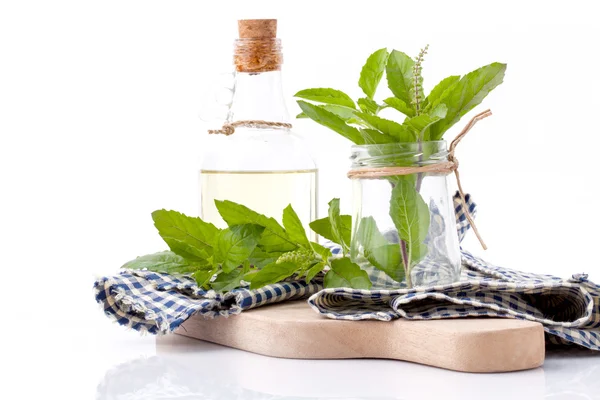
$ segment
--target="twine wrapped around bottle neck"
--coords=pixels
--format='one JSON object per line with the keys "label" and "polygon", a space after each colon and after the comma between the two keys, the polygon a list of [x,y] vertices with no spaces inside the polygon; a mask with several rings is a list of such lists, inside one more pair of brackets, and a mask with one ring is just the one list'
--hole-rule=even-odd
{"label": "twine wrapped around bottle neck", "polygon": [[486,245],[477,229],[473,219],[468,209],[461,183],[460,176],[458,170],[459,163],[455,156],[455,151],[458,144],[474,126],[477,122],[487,117],[493,115],[489,109],[471,118],[469,122],[451,143],[449,148],[446,162],[422,166],[411,166],[407,167],[403,166],[386,167],[370,168],[365,168],[349,171],[347,175],[351,179],[378,179],[382,177],[404,175],[429,173],[448,174],[454,173],[455,174],[459,192],[466,217],[471,226],[483,249],[487,249]]}
{"label": "twine wrapped around bottle neck", "polygon": [[261,120],[243,120],[230,123],[226,121],[221,129],[212,130],[208,130],[208,134],[223,134],[228,136],[234,133],[237,127],[245,127],[259,129],[265,129],[278,128],[291,129],[293,125],[289,123],[277,122],[273,122]]}

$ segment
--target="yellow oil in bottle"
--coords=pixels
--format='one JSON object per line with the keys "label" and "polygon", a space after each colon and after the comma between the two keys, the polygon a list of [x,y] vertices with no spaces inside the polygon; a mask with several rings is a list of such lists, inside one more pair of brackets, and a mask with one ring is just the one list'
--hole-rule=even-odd
{"label": "yellow oil in bottle", "polygon": [[228,200],[242,204],[251,209],[281,222],[283,209],[291,204],[302,222],[310,240],[316,240],[316,234],[310,230],[308,224],[317,218],[316,205],[317,169],[307,169],[305,170],[283,171],[225,171],[201,170],[199,175],[201,216],[204,220],[212,223],[221,228],[228,227],[219,214],[213,200]]}

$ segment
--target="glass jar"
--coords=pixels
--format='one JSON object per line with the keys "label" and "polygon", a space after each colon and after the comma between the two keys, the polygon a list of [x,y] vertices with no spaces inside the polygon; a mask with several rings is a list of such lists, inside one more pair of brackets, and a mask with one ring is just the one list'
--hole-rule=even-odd
{"label": "glass jar", "polygon": [[[448,188],[447,173],[432,173],[404,174],[401,167],[417,167],[448,163],[446,141],[431,141],[431,142],[352,146],[352,170],[349,175],[353,180],[353,217],[351,258],[366,269],[373,269],[384,272],[392,286],[399,286],[404,281],[408,287],[446,284],[457,281],[460,276],[461,258],[452,199]],[[402,174],[394,175],[395,171]]]}
{"label": "glass jar", "polygon": [[[276,36],[277,20],[240,20],[239,25],[240,38],[234,42],[234,61],[235,69],[233,86],[230,90],[231,99],[227,108],[226,124],[232,124],[248,121],[250,126],[237,126],[232,135],[216,134],[208,136],[199,175],[200,197],[200,217],[220,227],[226,227],[215,205],[215,200],[228,200],[242,204],[255,211],[281,221],[283,209],[291,203],[312,240],[316,240],[316,236],[307,225],[317,217],[317,168],[307,148],[300,137],[290,130],[290,120],[283,95],[281,69],[283,60],[281,41]],[[265,122],[278,125],[253,126],[252,122]]]}

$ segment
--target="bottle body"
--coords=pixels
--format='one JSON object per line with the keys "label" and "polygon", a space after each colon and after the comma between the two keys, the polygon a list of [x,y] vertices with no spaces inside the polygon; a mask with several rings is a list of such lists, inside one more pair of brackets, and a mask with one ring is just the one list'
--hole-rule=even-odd
{"label": "bottle body", "polygon": [[281,222],[283,209],[291,204],[298,215],[311,239],[316,239],[307,225],[316,218],[317,188],[318,173],[315,163],[299,138],[288,130],[282,129],[262,129],[238,128],[234,134],[229,137],[219,136],[211,137],[210,150],[206,152],[199,175],[200,197],[200,214],[202,218],[220,227],[226,227],[215,205],[215,200],[229,200],[242,204],[251,209]]}
{"label": "bottle body", "polygon": [[284,208],[291,204],[301,221],[311,240],[316,240],[316,236],[309,228],[309,223],[315,219],[317,214],[317,168],[302,140],[290,130],[289,116],[283,95],[281,69],[283,60],[281,42],[276,36],[276,20],[243,20],[238,23],[240,38],[235,41],[234,52],[235,77],[226,122],[235,125],[234,133],[210,135],[199,175],[200,197],[200,214],[203,219],[220,227],[226,226],[215,205],[215,200],[230,200],[281,222]]}

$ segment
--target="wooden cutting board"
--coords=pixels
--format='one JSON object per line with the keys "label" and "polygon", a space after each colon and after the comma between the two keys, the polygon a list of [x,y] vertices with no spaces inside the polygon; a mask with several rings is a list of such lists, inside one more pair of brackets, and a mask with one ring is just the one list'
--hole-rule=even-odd
{"label": "wooden cutting board", "polygon": [[174,333],[264,355],[283,358],[312,359],[384,358],[407,361],[464,372],[503,372],[530,369],[543,365],[545,351],[543,325],[534,322],[499,318],[471,318],[419,321],[400,319],[389,322],[375,321],[346,321],[329,319],[321,316],[312,310],[304,300],[272,305],[251,310],[226,318],[205,319],[196,315],[187,321]]}

